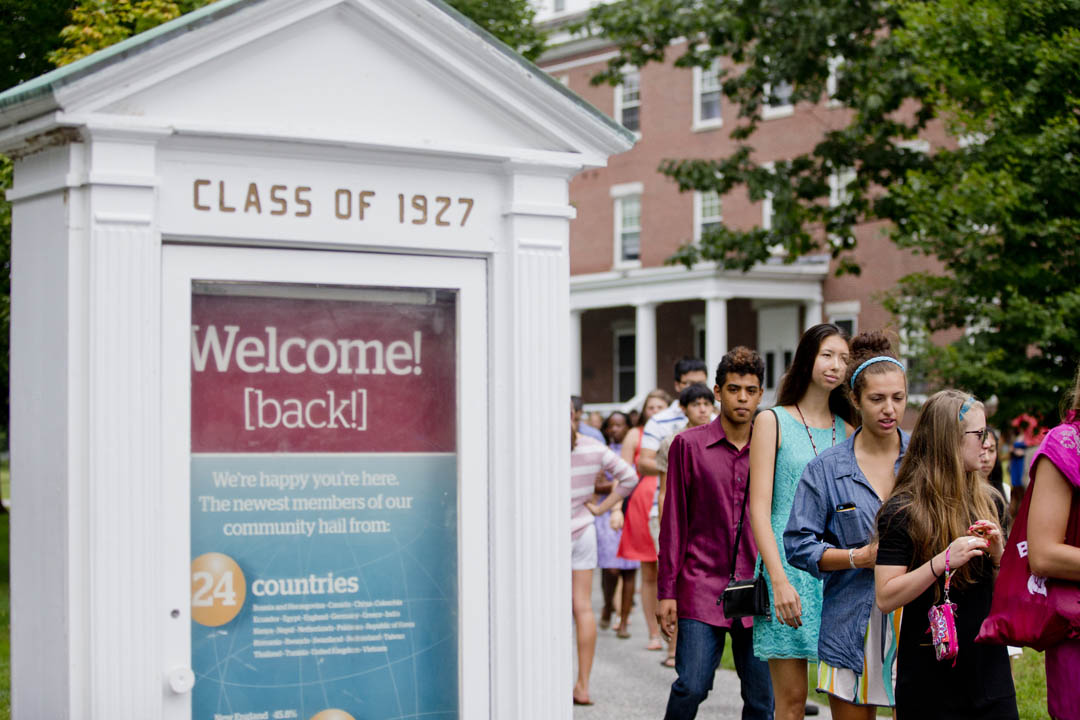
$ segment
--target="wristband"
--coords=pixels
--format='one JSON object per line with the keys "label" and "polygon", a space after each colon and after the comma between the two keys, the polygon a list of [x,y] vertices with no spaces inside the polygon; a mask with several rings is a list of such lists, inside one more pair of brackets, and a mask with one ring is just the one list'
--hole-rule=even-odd
{"label": "wristband", "polygon": [[934,569],[933,562],[934,557],[932,556],[930,559],[930,566],[931,572],[934,576],[936,578],[940,578],[940,575],[937,574]]}
{"label": "wristband", "polygon": [[854,559],[854,555],[855,549],[851,548],[848,553],[849,557],[849,564],[852,569],[857,569]]}

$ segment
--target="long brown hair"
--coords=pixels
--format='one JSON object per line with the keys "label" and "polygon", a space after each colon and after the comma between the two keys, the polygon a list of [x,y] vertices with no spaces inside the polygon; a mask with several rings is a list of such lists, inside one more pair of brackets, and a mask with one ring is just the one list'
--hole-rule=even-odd
{"label": "long brown hair", "polygon": [[[776,406],[793,406],[801,401],[811,383],[814,366],[822,343],[828,338],[834,335],[838,336],[847,344],[848,338],[842,329],[832,323],[821,323],[810,328],[803,333],[798,344],[790,367],[781,379],[775,402]],[[833,389],[828,398],[829,411],[850,423],[854,421],[854,413],[842,385]]]}
{"label": "long brown hair", "polygon": [[[959,416],[960,407],[972,396],[956,390],[941,390],[929,398],[918,417],[892,493],[885,504],[897,510],[906,510],[907,531],[914,545],[914,555],[911,567],[918,567],[949,545],[954,539],[968,534],[968,527],[977,519],[999,519],[994,490],[979,478],[977,471],[965,471],[960,448],[964,438]],[[973,563],[967,563],[957,571],[953,581],[961,586],[972,583],[974,575]],[[977,400],[970,408],[983,406]]]}

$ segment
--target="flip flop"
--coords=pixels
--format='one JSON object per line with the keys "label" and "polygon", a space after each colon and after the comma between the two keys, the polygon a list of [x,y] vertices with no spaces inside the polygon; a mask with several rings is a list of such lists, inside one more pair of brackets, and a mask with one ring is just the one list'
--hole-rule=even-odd
{"label": "flip flop", "polygon": [[674,669],[676,666],[676,662],[674,657],[669,656],[659,663],[665,667]]}
{"label": "flip flop", "polygon": [[658,637],[650,638],[649,642],[645,649],[651,651],[659,651],[665,649],[662,640]]}
{"label": "flip flop", "polygon": [[583,701],[579,700],[576,697],[572,699],[575,706],[591,706],[595,704],[590,700]]}
{"label": "flip flop", "polygon": [[616,634],[617,638],[622,639],[628,639],[632,636],[629,631],[625,629],[617,629]]}

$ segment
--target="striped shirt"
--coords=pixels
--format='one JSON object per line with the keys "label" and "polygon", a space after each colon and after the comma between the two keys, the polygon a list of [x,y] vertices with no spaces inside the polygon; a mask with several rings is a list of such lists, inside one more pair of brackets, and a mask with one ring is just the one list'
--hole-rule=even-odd
{"label": "striped shirt", "polygon": [[642,449],[657,451],[665,438],[673,435],[685,428],[687,421],[686,415],[676,399],[669,407],[657,413],[647,421],[644,427],[640,441],[640,445]]}
{"label": "striped shirt", "polygon": [[578,539],[594,520],[594,516],[585,506],[594,493],[596,474],[602,470],[609,473],[617,483],[613,491],[625,499],[638,481],[638,477],[634,469],[605,445],[589,437],[579,434],[577,438],[576,445],[571,454],[571,525],[572,539]]}

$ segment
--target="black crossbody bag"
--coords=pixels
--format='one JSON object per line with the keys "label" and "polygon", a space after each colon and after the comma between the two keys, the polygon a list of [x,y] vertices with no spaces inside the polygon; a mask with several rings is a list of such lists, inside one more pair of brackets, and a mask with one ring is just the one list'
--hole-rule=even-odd
{"label": "black crossbody bag", "polygon": [[[729,583],[716,603],[722,605],[724,616],[731,619],[753,616],[771,617],[769,595],[763,573],[747,579],[736,579],[735,574],[736,564],[749,493],[749,482],[748,482],[737,527],[737,531],[731,561],[731,571]],[[779,428],[777,434],[777,452],[779,443]]]}

